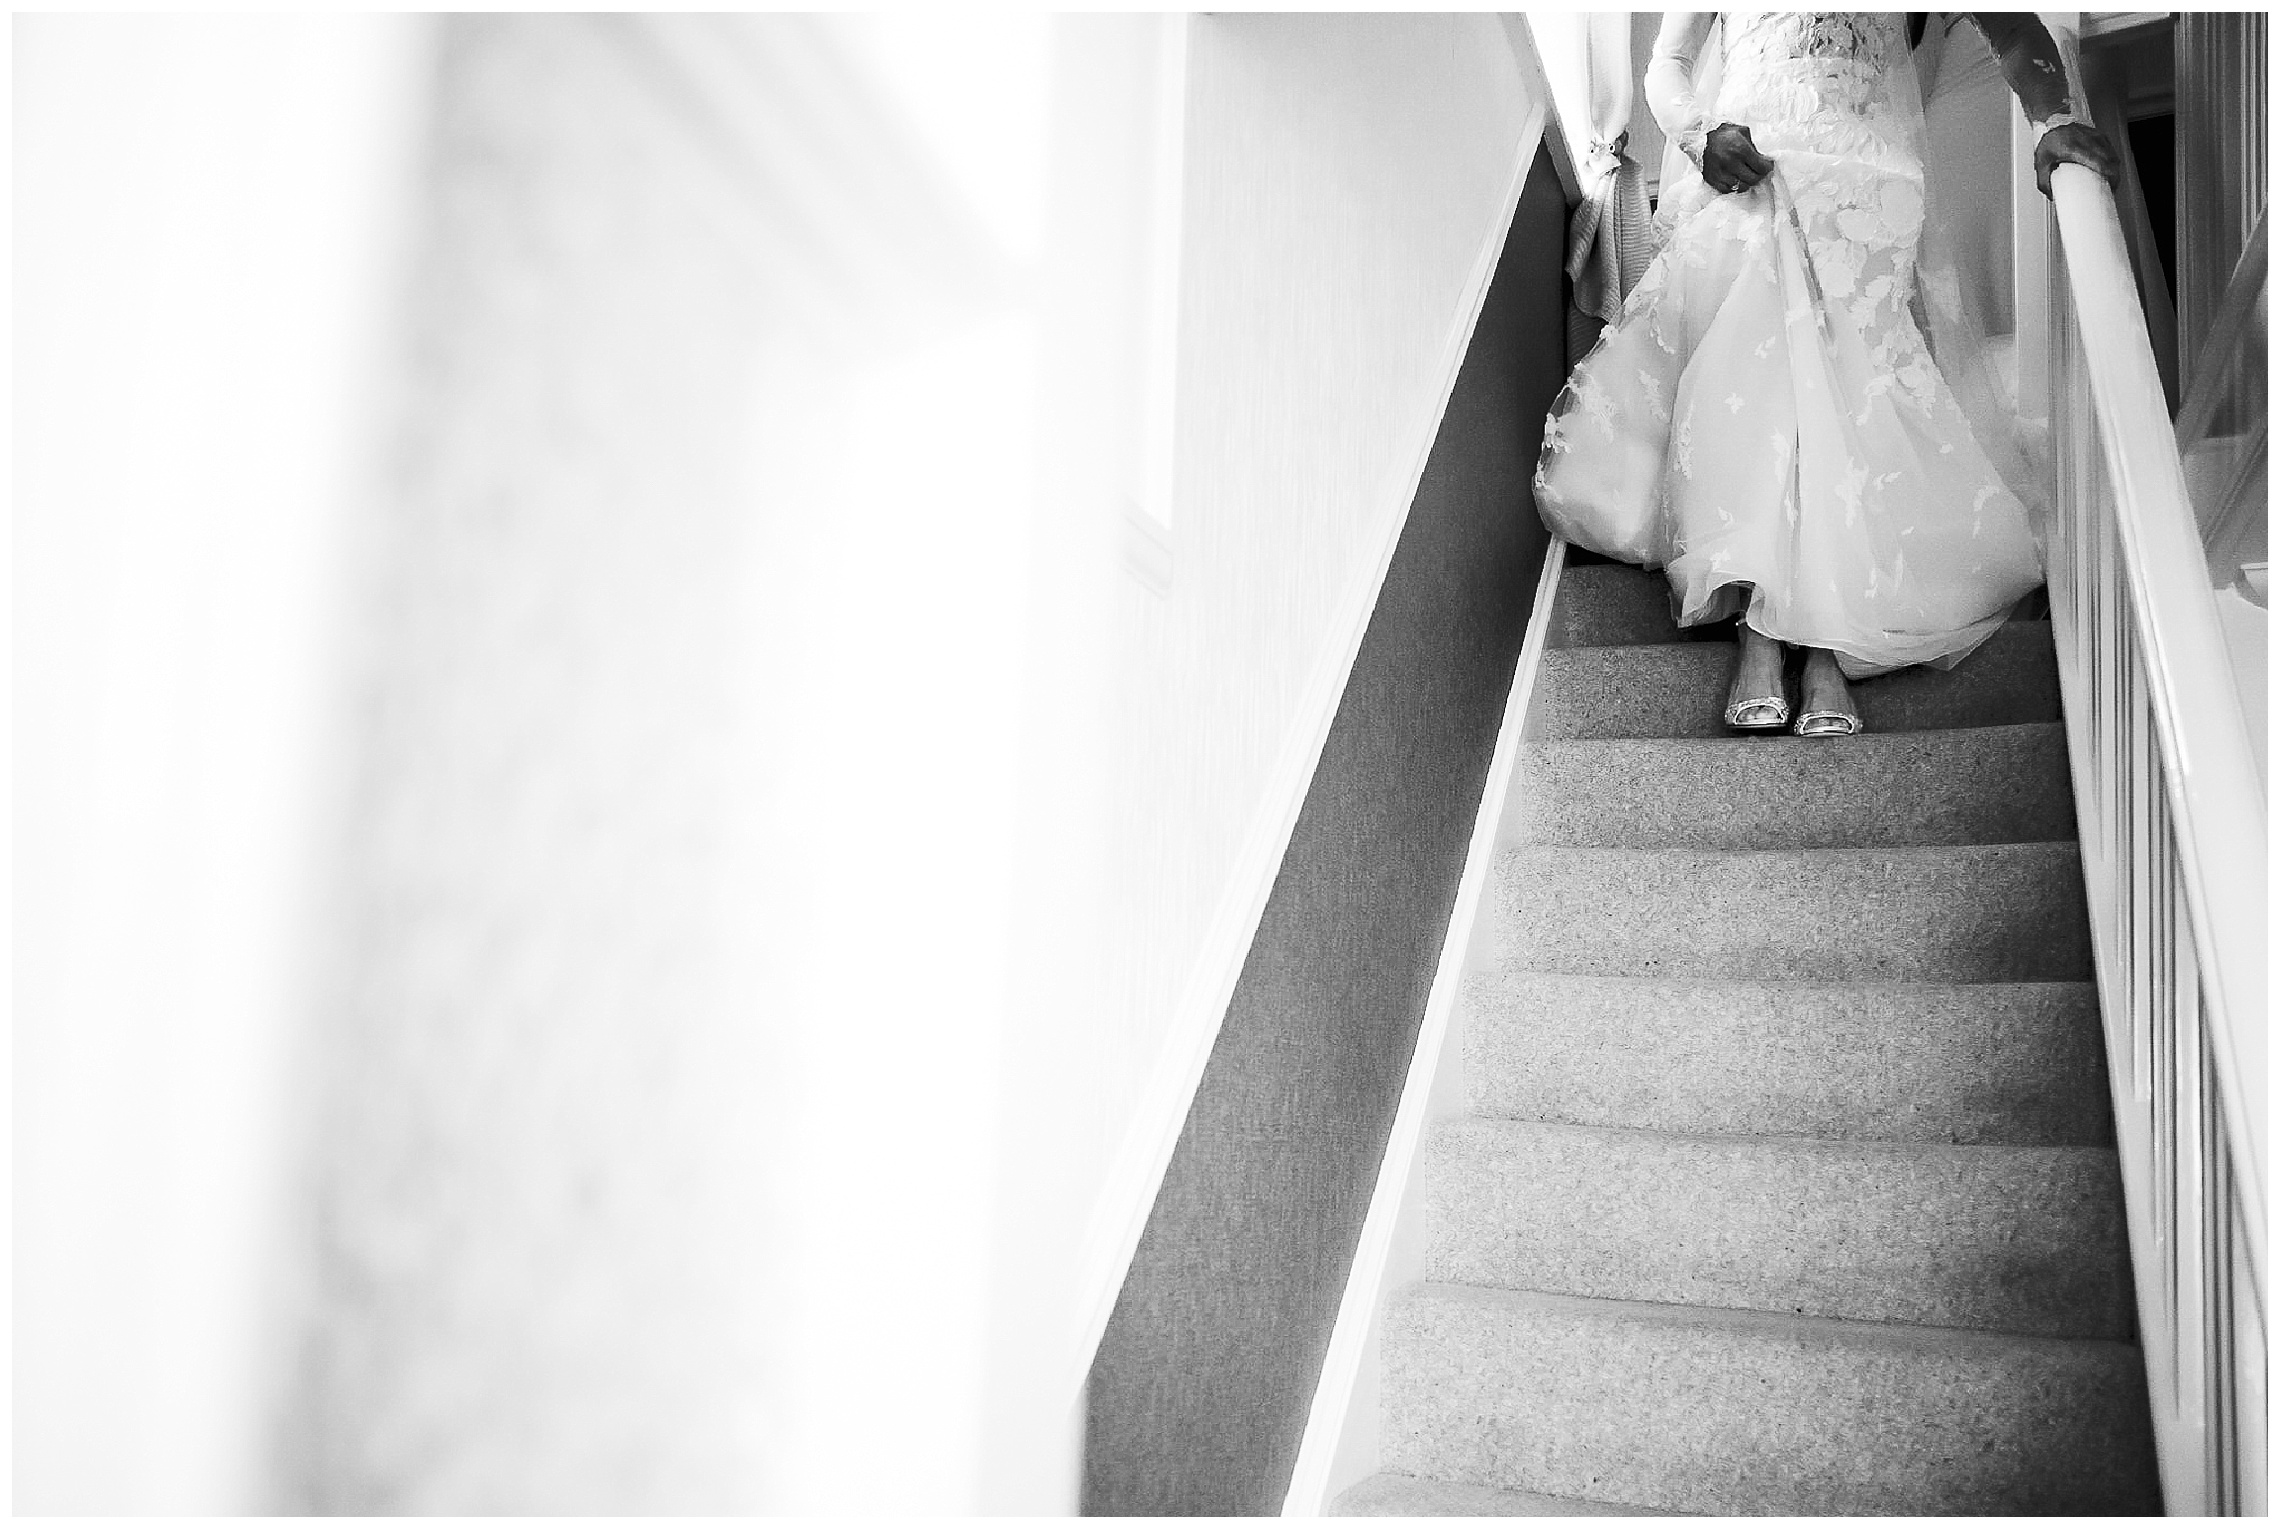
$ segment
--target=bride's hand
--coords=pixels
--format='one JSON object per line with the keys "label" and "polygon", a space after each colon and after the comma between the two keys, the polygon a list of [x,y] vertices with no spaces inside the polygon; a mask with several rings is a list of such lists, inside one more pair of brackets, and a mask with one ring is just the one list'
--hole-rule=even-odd
{"label": "bride's hand", "polygon": [[1714,190],[1722,193],[1744,191],[1753,187],[1774,170],[1774,162],[1755,148],[1749,128],[1726,122],[1712,130],[1705,138],[1702,159],[1703,180]]}
{"label": "bride's hand", "polygon": [[2082,164],[2096,171],[2111,184],[2118,183],[2119,163],[2116,153],[2103,134],[2093,127],[2078,123],[2063,123],[2042,134],[2035,148],[2034,165],[2038,189],[2047,197],[2051,195],[2051,175],[2057,164],[2069,162]]}

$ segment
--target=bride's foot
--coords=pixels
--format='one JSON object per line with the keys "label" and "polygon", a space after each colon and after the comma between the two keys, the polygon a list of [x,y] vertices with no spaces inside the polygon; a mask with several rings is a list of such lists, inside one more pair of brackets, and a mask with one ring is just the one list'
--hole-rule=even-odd
{"label": "bride's foot", "polygon": [[1726,726],[1742,730],[1776,730],[1788,724],[1790,712],[1784,689],[1784,657],[1781,643],[1744,625],[1739,626],[1736,663],[1724,716]]}
{"label": "bride's foot", "polygon": [[1843,737],[1861,732],[1863,724],[1833,652],[1816,648],[1808,653],[1801,682],[1801,712],[1793,729],[1800,737]]}

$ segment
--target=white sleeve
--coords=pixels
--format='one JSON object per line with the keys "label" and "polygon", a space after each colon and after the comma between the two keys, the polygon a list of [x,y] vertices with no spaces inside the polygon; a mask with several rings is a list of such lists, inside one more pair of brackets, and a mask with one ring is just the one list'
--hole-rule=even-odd
{"label": "white sleeve", "polygon": [[1692,75],[1695,61],[1717,18],[1716,12],[1665,12],[1643,83],[1651,113],[1667,135],[1699,169],[1705,136],[1712,125],[1706,118],[1706,106],[1696,103]]}

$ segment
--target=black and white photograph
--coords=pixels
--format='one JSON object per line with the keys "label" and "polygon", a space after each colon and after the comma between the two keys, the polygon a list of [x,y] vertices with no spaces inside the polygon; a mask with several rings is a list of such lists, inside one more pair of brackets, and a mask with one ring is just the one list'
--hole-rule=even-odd
{"label": "black and white photograph", "polygon": [[2268,1513],[2268,12],[1048,11],[906,6],[868,11],[17,11],[11,20],[12,1512],[26,1516],[2260,1518]]}

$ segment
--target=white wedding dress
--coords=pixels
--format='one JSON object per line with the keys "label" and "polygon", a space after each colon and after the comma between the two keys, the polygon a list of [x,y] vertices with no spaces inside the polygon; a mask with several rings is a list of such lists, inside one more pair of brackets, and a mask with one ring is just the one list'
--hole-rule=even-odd
{"label": "white wedding dress", "polygon": [[1778,169],[1751,191],[1720,196],[1691,171],[1663,188],[1664,247],[1554,404],[1534,482],[1544,521],[1567,540],[1620,560],[1666,570],[1681,625],[1745,613],[1751,627],[1788,643],[1832,649],[1853,678],[1914,664],[1951,665],[1982,641],[2043,578],[2027,512],[1968,423],[1911,310],[1925,209],[1921,119],[1895,103],[1894,78],[1912,79],[1901,13],[1755,13],[1727,17],[1723,73],[1706,121],[1742,123]]}

